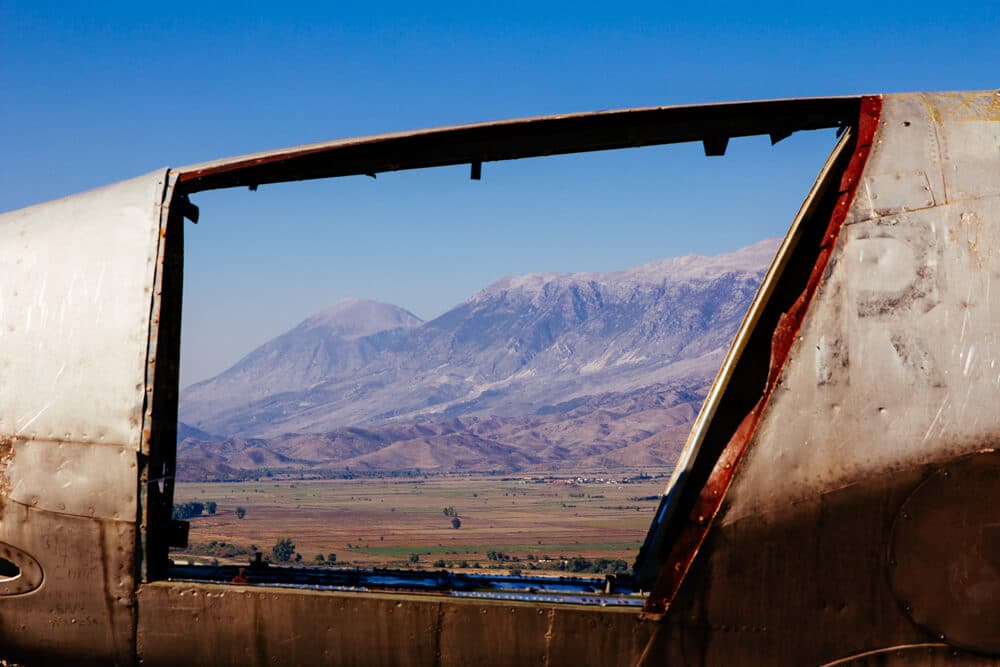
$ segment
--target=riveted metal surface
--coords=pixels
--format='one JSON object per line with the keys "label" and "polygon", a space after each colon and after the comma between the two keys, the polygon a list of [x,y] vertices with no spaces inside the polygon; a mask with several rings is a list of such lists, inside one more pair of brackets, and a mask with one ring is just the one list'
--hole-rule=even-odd
{"label": "riveted metal surface", "polygon": [[165,170],[143,177],[0,216],[0,325],[0,367],[6,380],[0,387],[0,542],[33,557],[38,565],[22,571],[23,583],[40,577],[41,584],[4,599],[0,607],[0,643],[5,658],[36,664],[130,664],[134,662],[138,454],[145,397],[145,373],[154,269],[157,254]]}
{"label": "riveted metal surface", "polygon": [[942,174],[945,184],[948,201],[961,201],[983,197],[1000,195],[1000,172],[996,165],[996,157],[1000,149],[1000,92],[996,91],[926,94],[922,96],[936,125],[943,165]]}
{"label": "riveted metal surface", "polygon": [[8,498],[25,505],[55,512],[95,518],[130,521],[134,519],[136,512],[136,495],[134,484],[137,474],[137,454],[132,448],[112,445],[94,446],[90,444],[14,439],[12,446],[12,455],[5,471],[0,472],[0,476],[5,475],[10,486]]}
{"label": "riveted metal surface", "polygon": [[0,384],[0,436],[139,446],[151,291],[165,173],[159,172],[63,199],[0,215],[0,251],[5,259],[0,265],[0,372],[9,380]]}
{"label": "riveted metal surface", "polygon": [[[536,609],[530,607],[498,604],[481,604],[471,609],[467,605],[443,605],[440,638],[440,660],[443,665],[464,665],[481,663],[486,656],[507,656],[506,664],[544,664],[546,659],[546,633],[550,620],[544,613],[541,618]],[[528,628],[538,628],[531,632],[524,632]],[[468,640],[475,636],[475,641]]]}
{"label": "riveted metal surface", "polygon": [[924,97],[919,95],[887,96],[880,117],[878,138],[870,156],[857,194],[851,206],[848,221],[859,221],[933,206],[947,201],[941,165],[941,152],[937,128]]}
{"label": "riveted metal surface", "polygon": [[981,263],[1000,256],[1000,198],[991,198],[953,204],[852,224],[844,230],[822,300],[813,309],[794,350],[769,414],[762,422],[739,484],[734,486],[727,516],[732,519],[799,501],[823,489],[836,488],[888,470],[945,460],[991,445],[1000,429],[1000,417],[992,407],[1000,382],[1000,291],[991,290],[997,267],[981,268]]}
{"label": "riveted metal surface", "polygon": [[953,461],[933,472],[904,502],[896,515],[889,555],[889,573],[892,589],[905,613],[918,624],[943,641],[984,653],[1000,654],[1000,637],[997,632],[997,620],[1000,616],[1000,454],[992,451],[975,454]]}
{"label": "riveted metal surface", "polygon": [[893,95],[884,110],[881,123],[885,131],[880,134],[880,142],[873,154],[861,188],[852,208],[850,221],[861,221],[954,202],[1000,195],[1000,173],[996,168],[996,155],[1000,148],[1000,94],[994,91],[956,93]]}
{"label": "riveted metal surface", "polygon": [[437,601],[418,602],[308,591],[240,586],[175,584],[160,582],[141,586],[138,640],[138,657],[145,665],[293,665],[316,664],[357,665],[434,665],[439,611]]}
{"label": "riveted metal surface", "polygon": [[134,660],[135,606],[135,529],[134,522],[101,520],[42,511],[9,500],[1,502],[0,542],[17,548],[35,558],[42,573],[42,585],[24,594],[0,598],[0,644],[4,658],[29,665],[67,664],[80,665],[132,665]]}
{"label": "riveted metal surface", "polygon": [[[1000,197],[982,197],[872,218],[848,218],[818,300],[810,310],[770,406],[731,494],[727,515],[730,520],[800,500],[824,489],[836,488],[888,470],[945,460],[991,445],[1000,426],[1000,415],[993,408],[1000,381],[1000,291],[992,290],[993,278],[1000,278]],[[872,164],[887,164],[898,146],[908,160],[913,146],[898,137],[912,129],[894,121],[880,127]],[[915,101],[936,100],[934,96],[887,96],[884,117],[905,118]],[[969,121],[951,119],[939,113],[934,122],[940,125]],[[993,145],[983,142],[979,149],[995,153]],[[941,168],[947,173],[951,163],[946,161]]]}
{"label": "riveted metal surface", "polygon": [[138,656],[143,665],[287,665],[310,664],[362,665],[560,665],[566,664],[635,665],[660,625],[640,622],[635,613],[611,608],[582,609],[487,600],[463,600],[433,596],[327,592],[247,586],[159,582],[143,585],[139,591]]}
{"label": "riveted metal surface", "polygon": [[891,525],[899,506],[925,474],[923,468],[888,473],[833,491],[815,494],[792,505],[732,520],[721,521],[711,532],[663,621],[668,638],[660,655],[665,664],[816,665],[882,647],[930,641],[899,609],[887,581],[885,562]]}

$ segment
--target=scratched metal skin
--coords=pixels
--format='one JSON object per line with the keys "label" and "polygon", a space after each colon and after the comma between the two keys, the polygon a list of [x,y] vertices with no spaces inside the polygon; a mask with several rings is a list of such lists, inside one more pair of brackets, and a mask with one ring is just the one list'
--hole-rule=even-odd
{"label": "scratched metal skin", "polygon": [[[1000,586],[1000,571],[980,557],[981,568],[956,577],[943,555],[957,533],[944,522],[928,520],[912,531],[937,548],[920,553],[916,537],[893,549],[892,530],[913,490],[943,466],[997,445],[1000,432],[1000,292],[991,290],[993,278],[1000,278],[1000,98],[992,92],[886,96],[873,150],[828,268],[714,526],[666,618],[672,640],[663,642],[667,659],[723,665],[740,655],[742,664],[827,664],[855,655],[872,654],[891,647],[939,642],[955,652],[952,663],[996,664],[994,629],[950,626],[966,653],[954,648],[945,629],[916,621],[941,615],[940,610],[916,609],[899,591],[918,599],[931,582],[952,575],[954,596],[978,607],[961,618],[1000,617],[1000,598],[972,595],[972,588]],[[984,524],[1000,521],[1000,511],[993,502],[1000,480],[981,475],[966,482],[981,484],[980,495],[991,509],[974,515]],[[916,572],[894,590],[889,581],[902,559]],[[964,526],[964,534],[979,535],[980,526]],[[906,651],[913,662],[925,653]]]}
{"label": "scratched metal skin", "polygon": [[[22,566],[22,576],[0,586],[0,657],[40,664],[134,663],[137,486],[151,297],[166,171],[160,171],[126,182],[0,216],[0,366],[4,379],[0,386],[0,541],[8,560]],[[17,586],[33,559],[41,572],[36,586]]]}
{"label": "scratched metal skin", "polygon": [[[660,625],[641,621],[636,610],[580,608],[480,600],[458,600],[426,595],[327,592],[166,582],[144,585],[139,592],[140,615],[139,650],[144,665],[206,664],[255,665],[435,665],[459,667],[469,665],[634,665]],[[148,625],[141,617],[151,614]]]}

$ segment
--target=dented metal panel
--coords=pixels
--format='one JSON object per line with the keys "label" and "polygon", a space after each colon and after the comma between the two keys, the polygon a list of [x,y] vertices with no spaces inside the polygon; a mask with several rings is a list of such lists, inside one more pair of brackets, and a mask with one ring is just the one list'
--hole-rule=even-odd
{"label": "dented metal panel", "polygon": [[[992,499],[1000,482],[989,465],[965,476],[967,487],[951,498],[950,482],[922,482],[932,470],[962,468],[955,461],[995,444],[1000,436],[1000,415],[994,408],[1000,389],[998,296],[992,291],[1000,248],[997,95],[986,94],[886,96],[870,158],[816,294],[804,317],[716,520],[664,620],[676,640],[665,648],[668,659],[690,660],[694,643],[700,660],[721,664],[747,651],[761,664],[838,664],[847,657],[880,656],[937,643],[996,653],[989,602],[968,606],[980,591],[1000,589],[1000,570],[985,553],[994,546],[992,528],[1000,519]],[[925,524],[901,532],[899,521],[920,505]],[[956,605],[966,605],[962,612],[949,613],[941,585]],[[719,629],[756,627],[757,633],[725,633]],[[919,611],[903,591],[922,598]],[[948,519],[928,507],[948,507]],[[903,549],[910,563],[899,571]],[[995,663],[996,655],[973,662]]]}
{"label": "dented metal panel", "polygon": [[132,664],[134,660],[138,467],[145,391],[145,370],[154,268],[158,252],[160,215],[166,172],[162,171],[65,199],[0,216],[0,365],[6,381],[0,386],[0,555],[21,568],[20,576],[0,584],[0,656],[32,664]]}
{"label": "dented metal panel", "polygon": [[936,470],[907,498],[895,516],[890,544],[889,563],[890,586],[906,614],[916,623],[941,640],[979,652],[1000,654],[1000,637],[995,623],[1000,616],[1000,495],[1000,455],[995,451],[985,451],[952,461]]}
{"label": "dented metal panel", "polygon": [[134,521],[136,513],[136,498],[137,454],[131,448],[114,445],[94,445],[68,442],[14,439],[11,448],[11,454],[5,473],[9,483],[8,500],[41,510],[92,518],[125,521]]}
{"label": "dented metal panel", "polygon": [[143,665],[298,665],[309,664],[364,665],[548,665],[583,664],[626,667],[638,664],[651,639],[662,630],[658,624],[641,622],[636,613],[614,608],[582,608],[480,600],[448,600],[433,596],[330,592],[162,582],[141,587],[138,652]]}
{"label": "dented metal panel", "polygon": [[64,199],[0,215],[0,249],[5,259],[0,265],[0,368],[8,381],[0,383],[0,437],[102,443],[139,447],[145,378],[144,373],[152,283],[165,175],[165,170],[142,177]]}
{"label": "dented metal panel", "polygon": [[[993,168],[991,178],[982,177],[983,194],[925,209],[922,189],[913,189],[908,200],[872,218],[872,209],[855,204],[847,220],[819,298],[807,317],[742,471],[727,510],[728,520],[786,505],[823,490],[840,487],[888,470],[944,460],[992,445],[1000,431],[1000,414],[992,408],[1000,385],[1000,291],[991,288],[1000,271],[1000,205],[1000,170]],[[919,115],[938,103],[936,96],[887,96],[879,137],[865,182],[878,184],[895,150],[912,151],[909,130],[919,124]],[[996,122],[949,116],[938,110],[936,125],[983,125],[979,151],[997,152]],[[949,160],[940,167],[937,174],[954,172]]]}

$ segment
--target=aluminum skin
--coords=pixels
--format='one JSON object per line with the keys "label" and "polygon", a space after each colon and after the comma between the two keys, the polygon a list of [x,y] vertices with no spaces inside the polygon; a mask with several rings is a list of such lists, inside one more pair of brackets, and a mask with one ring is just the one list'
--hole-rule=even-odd
{"label": "aluminum skin", "polygon": [[[0,654],[34,663],[134,663],[135,655],[139,475],[149,325],[166,169],[133,180],[0,216],[0,366],[5,376],[0,395],[0,555],[21,568],[21,575],[0,584]],[[19,582],[35,579],[26,590]]]}

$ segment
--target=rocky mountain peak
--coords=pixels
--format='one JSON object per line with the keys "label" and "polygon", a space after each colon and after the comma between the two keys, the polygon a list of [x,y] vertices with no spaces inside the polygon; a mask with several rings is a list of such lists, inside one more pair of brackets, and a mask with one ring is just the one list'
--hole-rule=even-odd
{"label": "rocky mountain peak", "polygon": [[391,329],[419,326],[423,321],[411,312],[397,306],[372,300],[354,297],[349,297],[341,300],[305,320],[295,328],[302,330],[323,329],[330,335],[347,340],[355,339]]}

